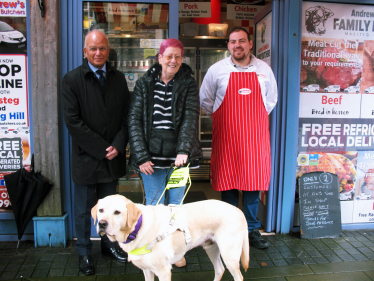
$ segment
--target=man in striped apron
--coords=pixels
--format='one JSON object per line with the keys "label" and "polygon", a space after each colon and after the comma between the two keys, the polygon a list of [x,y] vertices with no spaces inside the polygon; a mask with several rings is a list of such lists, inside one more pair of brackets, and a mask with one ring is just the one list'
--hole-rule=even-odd
{"label": "man in striped apron", "polygon": [[239,204],[239,189],[243,194],[243,212],[247,219],[250,243],[257,248],[264,249],[268,248],[268,243],[262,238],[258,229],[261,225],[257,217],[260,191],[267,191],[269,187],[271,171],[270,162],[270,141],[268,116],[276,104],[277,100],[277,86],[273,72],[267,64],[249,53],[254,44],[245,28],[237,27],[230,32],[228,46],[231,56],[220,61],[211,66],[204,78],[200,91],[200,103],[201,107],[207,115],[213,118],[213,131],[211,164],[212,186],[213,190],[221,191],[222,200],[235,206]]}

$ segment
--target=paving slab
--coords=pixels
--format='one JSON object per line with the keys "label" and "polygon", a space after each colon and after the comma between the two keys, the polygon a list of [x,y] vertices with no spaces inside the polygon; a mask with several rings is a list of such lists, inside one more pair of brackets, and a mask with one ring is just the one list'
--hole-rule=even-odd
{"label": "paving slab", "polygon": [[370,280],[374,280],[374,270],[370,271],[365,271],[364,273],[370,278],[372,279]]}
{"label": "paving slab", "polygon": [[289,281],[327,281],[325,280],[332,281],[350,281],[354,280],[361,281],[369,281],[373,280],[364,273],[362,272],[346,272],[346,273],[324,274],[320,274],[305,276],[299,276],[287,277],[286,280]]}
{"label": "paving slab", "polygon": [[369,271],[374,269],[374,261],[352,261],[350,262],[346,262],[322,264],[313,264],[309,265],[309,266],[313,272],[317,274],[328,273],[341,273],[346,272],[365,271]]}

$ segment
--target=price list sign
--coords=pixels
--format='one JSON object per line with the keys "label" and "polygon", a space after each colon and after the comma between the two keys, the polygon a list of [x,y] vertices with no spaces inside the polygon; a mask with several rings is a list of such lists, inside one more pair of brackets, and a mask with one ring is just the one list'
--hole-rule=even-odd
{"label": "price list sign", "polygon": [[341,214],[339,194],[339,180],[337,175],[324,172],[312,172],[302,175],[298,180],[299,188],[300,220],[300,233],[302,238],[312,239],[317,238],[333,238],[341,235]]}

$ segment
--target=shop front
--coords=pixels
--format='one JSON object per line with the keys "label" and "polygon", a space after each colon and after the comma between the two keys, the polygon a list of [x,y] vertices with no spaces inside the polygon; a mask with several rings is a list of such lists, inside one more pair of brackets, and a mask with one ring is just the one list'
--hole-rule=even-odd
{"label": "shop front", "polygon": [[[374,36],[374,8],[368,0],[354,1],[303,1],[299,0],[247,1],[179,1],[168,0],[156,2],[151,0],[135,1],[59,1],[59,81],[67,72],[82,64],[84,37],[90,29],[101,29],[108,37],[111,49],[109,63],[124,73],[130,90],[133,90],[136,80],[142,76],[154,62],[161,42],[167,38],[179,38],[186,48],[183,62],[191,65],[200,86],[209,65],[230,55],[227,49],[228,31],[237,26],[246,27],[254,41],[253,53],[271,66],[278,84],[279,96],[277,105],[269,117],[271,142],[272,173],[269,192],[262,193],[258,215],[264,231],[286,233],[299,230],[300,223],[305,217],[299,206],[298,177],[310,172],[320,171],[336,174],[339,178],[339,190],[342,224],[343,229],[374,228],[374,148],[373,101],[371,97],[374,92],[374,45],[371,40]],[[1,142],[18,140],[22,150],[22,166],[29,166],[33,143],[39,140],[30,138],[22,127],[30,127],[31,134],[33,125],[27,114],[31,95],[26,89],[6,95],[1,86],[1,101],[8,103],[0,106],[0,117],[15,112],[24,117],[26,125],[9,126],[1,118],[0,131]],[[57,165],[61,172],[62,198],[64,212],[68,218],[66,226],[69,240],[75,238],[73,208],[74,195],[70,161],[71,140],[61,116],[59,120],[61,148],[59,152],[61,159]],[[212,192],[209,180],[212,127],[212,121],[201,111],[199,131],[204,153],[200,168],[192,172],[195,200],[219,198],[219,194]],[[128,166],[128,175],[120,180],[119,192],[141,202],[143,195],[139,176]],[[3,241],[16,233],[8,223],[12,221],[12,211],[0,213],[0,220],[4,226]],[[5,80],[5,59],[20,60],[20,54],[7,54],[2,51],[2,69],[0,73]],[[28,21],[27,17],[10,22],[6,16],[3,21],[10,25],[17,23],[17,29]],[[26,50],[18,64],[26,65],[28,59]],[[32,240],[33,230],[31,225],[28,233]],[[14,170],[0,170],[5,174]],[[92,227],[92,237],[97,235]],[[10,97],[14,102],[9,104]]]}

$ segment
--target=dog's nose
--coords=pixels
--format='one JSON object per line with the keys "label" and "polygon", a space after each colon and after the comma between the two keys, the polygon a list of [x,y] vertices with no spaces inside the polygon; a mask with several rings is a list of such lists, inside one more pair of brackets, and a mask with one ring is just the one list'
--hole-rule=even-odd
{"label": "dog's nose", "polygon": [[103,220],[100,220],[98,223],[100,228],[101,228],[105,229],[108,225],[107,221]]}

